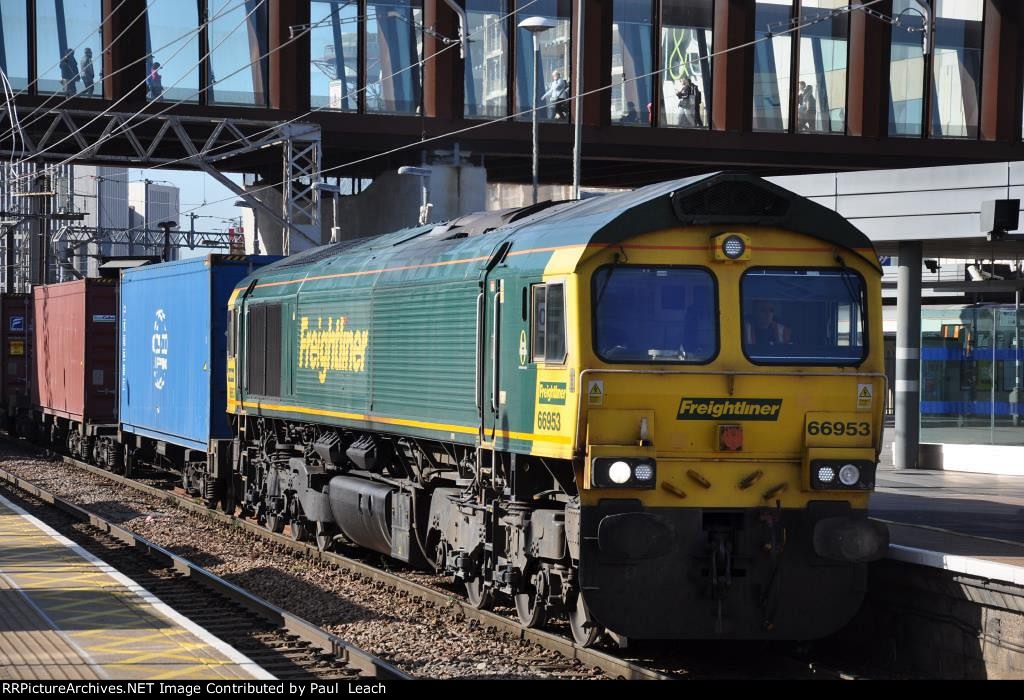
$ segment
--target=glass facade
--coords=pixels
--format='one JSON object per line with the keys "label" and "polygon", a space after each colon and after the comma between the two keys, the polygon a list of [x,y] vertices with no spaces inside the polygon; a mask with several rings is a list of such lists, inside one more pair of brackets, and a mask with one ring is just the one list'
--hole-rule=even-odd
{"label": "glass facade", "polygon": [[[65,0],[61,2],[37,2],[35,7],[36,19],[36,61],[38,74],[37,91],[43,93],[61,93],[69,96],[90,97],[102,97],[103,52],[102,34],[100,30],[102,21],[101,0]],[[5,18],[10,0],[3,1]],[[27,23],[20,26],[23,35]]]}
{"label": "glass facade", "polygon": [[358,103],[358,37],[359,28],[358,3],[354,0],[311,0],[310,71],[311,107],[316,108],[326,108],[334,110],[356,111]]}
{"label": "glass facade", "polygon": [[[555,27],[538,34],[539,59],[537,63],[537,72],[540,77],[538,107],[540,120],[556,120],[567,121],[570,113],[569,98],[572,94],[571,57],[571,31],[572,0],[538,0],[528,4],[516,18],[516,23],[532,16],[539,16],[554,20]],[[519,120],[530,121],[533,98],[534,79],[533,74],[534,58],[533,40],[529,31],[516,28],[515,108]]]}
{"label": "glass facade", "polygon": [[26,32],[27,22],[27,4],[25,0],[13,0],[0,3],[0,66],[15,90],[24,89],[28,83],[28,53]]}
{"label": "glass facade", "polygon": [[508,109],[508,50],[509,0],[467,0],[465,7],[467,14],[467,32],[469,40],[465,49],[465,117],[491,118],[505,116]]}
{"label": "glass facade", "polygon": [[1014,305],[983,304],[971,306],[926,306],[922,313],[921,373],[921,441],[931,443],[1024,445],[1021,400],[1024,366],[1020,340],[1024,322]]}
{"label": "glass facade", "polygon": [[931,113],[931,133],[932,137],[977,138],[978,131],[981,78],[983,0],[936,0],[935,29],[933,57],[933,103]]}
{"label": "glass facade", "polygon": [[714,0],[663,0],[659,44],[660,68],[664,70],[657,78],[660,83],[660,104],[659,125],[689,128],[707,128],[709,124],[709,108],[711,92],[711,59],[713,15]]}
{"label": "glass facade", "polygon": [[755,54],[753,88],[753,130],[758,131],[787,131],[790,126],[790,89],[792,34],[774,35],[788,28],[793,9],[791,0],[762,0],[756,3],[755,18]]}
{"label": "glass facade", "polygon": [[422,3],[418,0],[367,0],[366,5],[365,31],[366,35],[366,47],[365,66],[367,83],[365,95],[366,111],[401,114],[416,114],[421,108],[422,67],[418,65],[422,55]]}
{"label": "glass facade", "polygon": [[800,30],[799,39],[797,111],[797,130],[818,133],[844,133],[846,124],[847,69],[849,25],[849,15],[845,13],[831,17],[832,12],[849,4],[846,0],[800,0],[801,24],[814,23]]}
{"label": "glass facade", "polygon": [[613,124],[632,125],[650,125],[652,108],[654,72],[653,39],[653,3],[649,0],[615,0],[613,7],[611,95],[611,120]]}
{"label": "glass facade", "polygon": [[200,13],[199,0],[177,4],[152,3],[147,11],[146,20],[147,59],[146,63],[147,85],[147,98],[175,101],[199,101],[200,52],[199,19]]}
{"label": "glass facade", "polygon": [[[207,0],[210,23],[208,27],[208,42],[210,54],[208,61],[208,89],[207,96],[209,103],[265,106],[267,102],[269,60],[268,55],[268,0],[246,0],[240,5],[237,0]],[[164,79],[165,89],[170,86]]]}

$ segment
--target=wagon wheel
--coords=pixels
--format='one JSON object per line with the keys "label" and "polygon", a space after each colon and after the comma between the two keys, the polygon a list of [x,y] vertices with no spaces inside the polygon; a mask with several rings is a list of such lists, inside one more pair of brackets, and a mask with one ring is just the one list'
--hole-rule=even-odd
{"label": "wagon wheel", "polygon": [[318,550],[322,552],[326,551],[330,551],[334,549],[334,537],[336,530],[333,524],[319,521],[315,523],[315,542]]}
{"label": "wagon wheel", "polygon": [[577,593],[574,607],[568,610],[569,621],[575,642],[580,646],[586,648],[594,646],[605,631],[594,619],[581,596]]}
{"label": "wagon wheel", "polygon": [[488,610],[492,608],[494,603],[494,597],[492,589],[485,586],[482,578],[478,576],[476,578],[466,581],[465,586],[467,597],[471,606],[478,610]]}
{"label": "wagon wheel", "polygon": [[526,591],[515,594],[514,599],[517,615],[521,625],[527,628],[533,628],[542,626],[546,618],[546,608],[545,604],[546,594],[546,584],[543,572],[538,572],[532,577],[532,581],[526,585]]}

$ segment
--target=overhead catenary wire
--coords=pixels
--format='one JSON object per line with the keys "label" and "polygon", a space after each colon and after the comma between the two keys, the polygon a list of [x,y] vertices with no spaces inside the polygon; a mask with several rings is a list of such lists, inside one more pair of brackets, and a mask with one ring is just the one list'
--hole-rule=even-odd
{"label": "overhead catenary wire", "polygon": [[[532,107],[513,114],[472,124],[468,126],[397,147],[335,166],[321,170],[320,175],[351,167],[396,153],[453,137],[498,123],[502,123],[528,115],[535,111]],[[835,9],[828,14],[776,33],[774,36],[789,34],[840,15],[863,10],[883,0],[868,0],[867,2]],[[766,36],[687,60],[688,65],[749,48],[766,41],[770,41],[773,36]],[[650,78],[666,71],[667,66],[657,70],[618,81],[618,84]],[[247,194],[251,195],[265,190],[279,188],[283,181],[264,185],[248,190]],[[612,89],[613,84],[609,83],[582,93],[584,97]],[[234,196],[208,202],[207,205],[219,203],[234,199]],[[187,214],[195,209],[180,213]]]}
{"label": "overhead catenary wire", "polygon": [[[134,90],[145,85],[145,79],[131,88],[119,99],[97,114],[85,124],[51,145],[25,159],[35,158],[73,137],[85,128],[110,113],[111,110],[130,96]],[[125,132],[130,121],[145,111],[149,103],[135,112],[104,137],[69,157],[47,168],[51,169],[69,163],[112,138]],[[249,20],[252,14],[264,4],[267,0],[260,0],[246,15],[216,46],[208,50],[186,73],[198,67],[236,31]],[[166,109],[147,118],[142,123],[165,112],[172,107],[189,100],[193,95],[170,103]],[[210,84],[206,89],[217,83],[222,81],[253,65],[257,61],[252,61],[221,79]],[[207,20],[202,25],[206,25],[225,15],[223,13]],[[171,54],[171,59],[184,49],[184,45]],[[244,4],[244,0],[225,11],[225,13]],[[174,87],[180,82],[185,79],[185,74],[170,86]],[[193,94],[201,94],[201,89]],[[258,61],[265,57],[259,57]]]}

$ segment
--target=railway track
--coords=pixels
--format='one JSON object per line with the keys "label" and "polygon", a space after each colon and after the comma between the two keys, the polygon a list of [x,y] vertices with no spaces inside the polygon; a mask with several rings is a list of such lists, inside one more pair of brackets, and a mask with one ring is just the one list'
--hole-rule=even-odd
{"label": "railway track", "polygon": [[[4,470],[0,470],[0,479],[7,484],[7,495],[19,501],[36,515],[136,582],[167,605],[241,652],[262,668],[281,680],[333,681],[371,679],[412,679],[410,675],[322,629],[279,608],[137,534]],[[81,522],[87,526],[70,531],[67,525]]]}
{"label": "railway track", "polygon": [[[608,677],[626,679],[714,678],[718,677],[844,679],[861,677],[865,674],[845,672],[831,666],[791,655],[769,651],[750,643],[734,643],[730,648],[714,651],[716,644],[677,643],[639,646],[625,650],[621,656],[598,649],[587,649],[577,646],[569,636],[546,630],[522,628],[518,621],[495,612],[477,610],[450,591],[425,585],[336,552],[321,552],[313,545],[271,532],[254,522],[209,509],[189,497],[158,486],[138,482],[63,455],[48,453],[77,468],[111,482],[164,501],[170,500],[176,506],[214,521],[243,530],[301,556],[321,561],[339,568],[341,572],[372,581],[396,596],[406,596],[441,607],[456,606],[469,625],[478,627],[487,632],[506,635],[537,648],[557,652],[571,664],[593,669]],[[13,476],[0,469],[0,480]],[[739,647],[743,649],[739,659],[733,659]]]}

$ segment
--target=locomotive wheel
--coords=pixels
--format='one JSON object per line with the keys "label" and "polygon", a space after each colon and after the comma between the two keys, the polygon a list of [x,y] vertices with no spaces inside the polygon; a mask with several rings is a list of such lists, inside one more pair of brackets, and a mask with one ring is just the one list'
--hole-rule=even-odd
{"label": "locomotive wheel", "polygon": [[283,532],[285,521],[283,514],[276,512],[272,513],[268,511],[265,517],[265,527],[272,532],[277,533]]}
{"label": "locomotive wheel", "polygon": [[330,551],[334,549],[334,539],[335,529],[334,524],[322,522],[315,522],[315,542],[318,550],[322,552],[326,551]]}
{"label": "locomotive wheel", "polygon": [[542,626],[546,620],[546,612],[542,597],[536,591],[529,593],[519,593],[514,596],[515,606],[518,618],[522,626],[528,628],[534,628]]}
{"label": "locomotive wheel", "polygon": [[577,595],[575,606],[568,611],[569,622],[575,642],[580,646],[586,648],[594,646],[603,634],[604,630],[593,618],[581,596]]}
{"label": "locomotive wheel", "polygon": [[220,507],[222,512],[229,515],[234,515],[236,509],[235,482],[233,478],[229,477],[225,483],[220,501]]}
{"label": "locomotive wheel", "polygon": [[525,590],[514,595],[514,602],[518,618],[521,625],[527,628],[533,628],[542,626],[546,619],[546,608],[545,603],[547,586],[546,579],[543,572],[536,572],[525,586]]}
{"label": "locomotive wheel", "polygon": [[205,507],[211,509],[215,509],[220,499],[219,497],[220,485],[216,479],[207,474],[202,477],[201,484],[201,491]]}
{"label": "locomotive wheel", "polygon": [[493,591],[489,588],[485,588],[482,578],[479,576],[471,580],[465,581],[465,586],[467,597],[471,606],[479,610],[489,610],[493,607],[494,601]]}
{"label": "locomotive wheel", "polygon": [[293,540],[301,542],[308,539],[308,531],[307,524],[304,518],[300,517],[290,521],[290,534]]}

